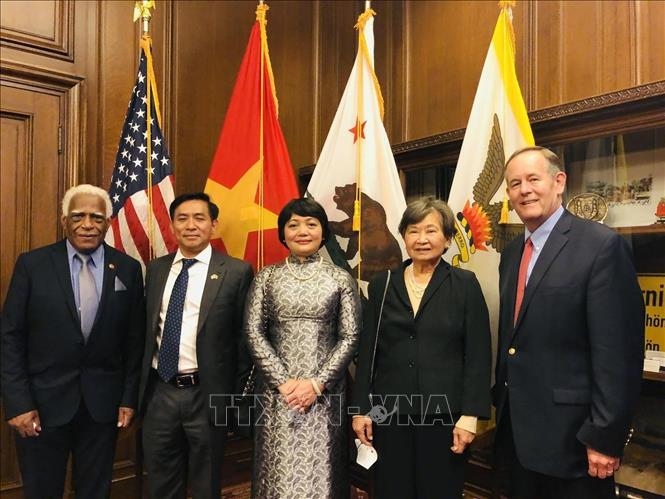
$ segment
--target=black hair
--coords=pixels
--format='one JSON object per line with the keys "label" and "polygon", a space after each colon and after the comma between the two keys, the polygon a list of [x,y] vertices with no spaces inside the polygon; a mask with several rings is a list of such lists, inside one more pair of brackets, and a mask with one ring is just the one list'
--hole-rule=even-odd
{"label": "black hair", "polygon": [[203,201],[207,203],[211,220],[217,220],[219,213],[219,208],[215,203],[211,201],[208,194],[201,192],[194,193],[187,193],[177,196],[170,205],[169,212],[171,219],[173,220],[177,207],[187,201],[198,200]]}
{"label": "black hair", "polygon": [[295,198],[288,202],[281,210],[278,217],[278,233],[280,242],[286,247],[284,232],[286,224],[294,214],[299,216],[316,218],[320,223],[322,227],[322,241],[321,246],[325,245],[330,236],[330,230],[328,224],[328,219],[324,208],[317,202],[311,198]]}

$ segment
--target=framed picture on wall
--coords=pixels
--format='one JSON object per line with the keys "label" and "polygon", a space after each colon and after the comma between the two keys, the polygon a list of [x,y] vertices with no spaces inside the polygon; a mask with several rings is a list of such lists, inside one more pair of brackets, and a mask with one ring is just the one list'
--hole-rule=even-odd
{"label": "framed picture on wall", "polygon": [[657,221],[657,209],[661,198],[665,197],[665,126],[651,129],[590,139],[565,145],[562,153],[567,175],[567,198],[587,193],[596,195],[599,203],[604,203],[606,207],[604,223],[612,227],[649,226]]}

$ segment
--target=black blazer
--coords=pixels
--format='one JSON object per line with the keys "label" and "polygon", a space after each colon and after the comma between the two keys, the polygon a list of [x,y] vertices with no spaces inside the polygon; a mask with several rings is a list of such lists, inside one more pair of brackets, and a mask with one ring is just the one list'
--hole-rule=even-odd
{"label": "black blazer", "polygon": [[[404,281],[404,269],[411,261],[407,260],[399,269],[392,271],[381,322],[375,357],[374,380],[369,379],[379,312],[388,272],[381,273],[370,281],[359,348],[352,406],[359,407],[361,415],[370,412],[370,393],[379,397],[391,394],[422,395],[423,404],[404,404],[405,399],[399,398],[397,414],[435,414],[437,408],[433,401],[439,401],[445,394],[451,413],[488,418],[490,414],[490,400],[491,346],[488,311],[479,283],[472,272],[454,267],[442,260],[436,268],[423,296],[418,312],[414,317]],[[393,400],[383,399],[383,404],[389,412],[394,408]]]}
{"label": "black blazer", "polygon": [[508,396],[512,427],[517,454],[524,467],[537,472],[565,478],[587,476],[586,446],[611,456],[621,456],[627,439],[634,407],[639,396],[642,372],[644,336],[644,306],[629,248],[623,239],[610,229],[600,224],[580,219],[566,211],[553,229],[530,276],[517,323],[513,326],[514,306],[519,265],[524,244],[523,235],[512,241],[503,252],[500,265],[500,330],[494,394],[499,422]]}
{"label": "black blazer", "polygon": [[[245,299],[253,274],[251,266],[245,262],[218,252],[213,249],[201,302],[196,343],[198,368],[201,387],[207,402],[211,394],[234,394],[236,389],[237,359],[243,325],[243,315]],[[140,411],[145,412],[147,398],[146,393],[153,357],[157,347],[156,339],[159,326],[159,316],[166,282],[175,254],[169,254],[153,261],[147,266],[146,283],[147,318],[145,349],[143,358],[140,393]],[[210,410],[211,423],[215,415],[215,403],[220,408],[218,401],[228,403],[230,399],[215,400]]]}
{"label": "black blazer", "polygon": [[119,405],[136,409],[144,320],[143,283],[140,263],[105,244],[103,286],[96,318],[88,342],[84,343],[72,287],[65,240],[20,255],[16,263],[3,311],[2,330],[2,386],[5,414],[8,419],[37,408],[42,424],[50,426],[64,425],[73,418],[82,398],[94,421],[109,422],[117,419]]}

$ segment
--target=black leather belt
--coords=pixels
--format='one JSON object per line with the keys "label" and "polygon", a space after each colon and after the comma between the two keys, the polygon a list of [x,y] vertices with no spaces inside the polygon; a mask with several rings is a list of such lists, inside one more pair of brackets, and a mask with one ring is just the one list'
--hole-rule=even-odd
{"label": "black leather belt", "polygon": [[194,373],[179,374],[174,377],[170,382],[173,386],[180,388],[185,388],[193,386],[199,385],[199,372],[192,372]]}
{"label": "black leather belt", "polygon": [[[199,385],[200,384],[199,375],[198,372],[178,374],[167,383],[178,388],[186,388]],[[160,378],[155,369],[153,369],[154,374],[159,380]]]}
{"label": "black leather belt", "polygon": [[[178,388],[186,388],[199,385],[200,384],[199,373],[197,370],[197,372],[178,374],[167,383]],[[161,381],[161,380],[156,369],[152,368],[151,371],[154,376]]]}

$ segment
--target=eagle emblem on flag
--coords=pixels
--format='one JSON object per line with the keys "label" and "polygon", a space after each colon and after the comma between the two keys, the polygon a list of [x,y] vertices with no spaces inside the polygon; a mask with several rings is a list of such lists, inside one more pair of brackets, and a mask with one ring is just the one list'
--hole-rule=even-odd
{"label": "eagle emblem on flag", "polygon": [[459,250],[459,254],[454,256],[452,262],[453,266],[459,266],[460,262],[467,263],[471,255],[478,251],[487,251],[487,245],[492,246],[497,252],[501,253],[506,244],[523,231],[523,225],[514,223],[500,223],[503,205],[501,201],[493,202],[491,201],[504,182],[505,158],[503,141],[498,116],[493,114],[493,124],[484,165],[477,178],[473,188],[473,203],[467,200],[462,210],[456,214],[456,230],[455,241]]}

